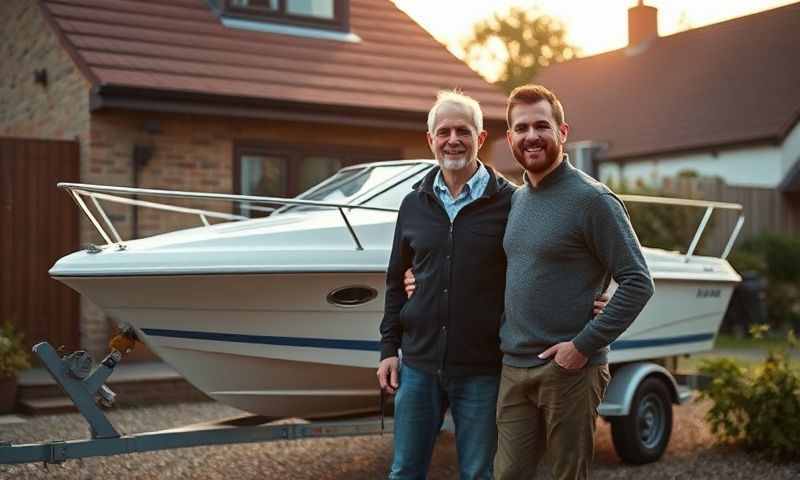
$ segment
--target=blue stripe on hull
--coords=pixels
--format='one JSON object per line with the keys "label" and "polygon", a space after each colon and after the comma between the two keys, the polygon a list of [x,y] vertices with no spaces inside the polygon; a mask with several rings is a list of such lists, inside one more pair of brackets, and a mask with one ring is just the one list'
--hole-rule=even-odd
{"label": "blue stripe on hull", "polygon": [[706,333],[704,334],[699,334],[680,336],[635,340],[617,340],[610,345],[610,350],[619,350],[654,347],[667,346],[679,344],[700,342],[713,340],[715,333]]}
{"label": "blue stripe on hull", "polygon": [[151,336],[203,340],[255,344],[336,349],[371,351],[380,351],[380,341],[349,340],[339,339],[307,338],[235,334],[157,329],[143,329],[144,334]]}
{"label": "blue stripe on hull", "polygon": [[[146,335],[151,336],[241,343],[335,349],[370,351],[380,351],[380,341],[310,338],[252,335],[158,329],[147,329],[142,330]],[[610,345],[611,350],[621,350],[675,345],[679,344],[709,341],[715,337],[713,333],[635,340],[617,340]]]}

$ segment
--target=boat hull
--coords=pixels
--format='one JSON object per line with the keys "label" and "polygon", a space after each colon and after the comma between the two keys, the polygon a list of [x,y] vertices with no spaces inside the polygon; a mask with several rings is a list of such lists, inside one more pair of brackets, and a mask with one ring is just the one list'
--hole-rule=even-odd
{"label": "boat hull", "polygon": [[[142,341],[197,388],[216,400],[246,411],[273,417],[319,417],[377,410],[380,399],[374,372],[379,360],[378,324],[382,315],[385,283],[385,272],[344,274],[318,273],[293,274],[121,277],[68,277],[59,279],[92,300],[117,322],[133,326]],[[336,288],[353,285],[374,288],[379,295],[367,303],[353,307],[340,307],[327,302],[327,295]]]}
{"label": "boat hull", "polygon": [[[378,327],[383,314],[386,272],[316,273],[278,273],[274,274],[70,277],[57,278],[94,301],[118,323],[131,325],[147,346],[200,390],[220,402],[251,412],[272,417],[323,417],[376,410],[380,401],[374,372],[379,360]],[[687,354],[711,349],[735,282],[724,278],[690,281],[656,275],[656,294],[631,327],[611,346],[610,363],[621,363]],[[378,296],[360,306],[342,307],[329,303],[327,294],[342,286],[372,287]]]}
{"label": "boat hull", "polygon": [[610,346],[609,363],[621,363],[683,355],[711,350],[734,288],[737,283],[729,280],[716,280],[694,281],[655,277],[655,294],[629,328]]}

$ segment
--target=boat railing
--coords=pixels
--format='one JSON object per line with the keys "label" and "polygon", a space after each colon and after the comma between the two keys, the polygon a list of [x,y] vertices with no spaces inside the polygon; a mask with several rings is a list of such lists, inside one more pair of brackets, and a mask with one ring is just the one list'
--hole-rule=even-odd
{"label": "boat railing", "polygon": [[686,207],[704,208],[705,211],[684,256],[686,262],[693,256],[715,209],[734,211],[738,211],[739,215],[725,246],[720,258],[726,259],[732,249],[735,242],[744,224],[743,205],[732,203],[668,197],[662,197],[638,195],[618,195],[624,202],[666,205]]}
{"label": "boat railing", "polygon": [[[202,225],[210,226],[209,218],[233,221],[250,220],[247,216],[204,209],[184,207],[163,203],[143,200],[137,197],[151,197],[236,202],[245,203],[244,209],[267,212],[275,209],[259,205],[305,206],[337,209],[352,239],[357,250],[363,250],[363,246],[356,233],[345,211],[356,209],[397,213],[397,209],[369,206],[276,197],[168,190],[112,186],[61,182],[57,186],[67,191],[108,245],[116,244],[120,249],[125,249],[125,242],[102,206],[101,201],[173,212],[197,215]],[[87,205],[86,198],[90,201],[95,211]],[[130,198],[119,195],[131,195],[138,198]]]}
{"label": "boat railing", "polygon": [[[209,218],[233,221],[248,220],[247,216],[204,209],[184,207],[162,203],[143,200],[137,197],[150,197],[238,202],[245,203],[244,208],[256,211],[270,212],[275,209],[261,205],[306,206],[337,209],[352,239],[357,250],[363,250],[363,245],[359,239],[345,211],[356,209],[397,213],[398,209],[371,206],[275,197],[138,188],[74,183],[59,183],[58,187],[66,190],[75,201],[108,245],[117,244],[120,249],[125,249],[125,243],[100,203],[100,200],[109,202],[173,212],[197,215],[204,226],[210,226]],[[720,258],[727,258],[744,224],[744,218],[741,205],[732,203],[677,198],[636,195],[619,195],[624,202],[704,208],[705,212],[685,254],[686,262],[692,257],[715,209],[737,211],[739,215]],[[84,199],[89,199],[97,214],[95,214]],[[133,195],[138,198],[123,197],[119,195]]]}

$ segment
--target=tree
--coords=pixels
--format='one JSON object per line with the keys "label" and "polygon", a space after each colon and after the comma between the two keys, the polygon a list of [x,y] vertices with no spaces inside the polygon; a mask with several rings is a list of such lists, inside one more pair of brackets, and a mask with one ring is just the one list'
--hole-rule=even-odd
{"label": "tree", "polygon": [[505,12],[498,12],[492,17],[474,24],[472,35],[463,43],[466,61],[472,68],[486,72],[491,69],[498,72],[495,82],[508,93],[515,87],[529,82],[540,68],[555,63],[571,59],[578,53],[577,49],[566,42],[566,30],[560,22],[542,13],[536,9],[526,9],[518,7],[513,7]]}

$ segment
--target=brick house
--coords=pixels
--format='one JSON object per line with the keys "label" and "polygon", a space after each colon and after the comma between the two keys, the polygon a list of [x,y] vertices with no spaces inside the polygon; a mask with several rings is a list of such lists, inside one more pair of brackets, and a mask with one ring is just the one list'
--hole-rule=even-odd
{"label": "brick house", "polygon": [[[388,0],[170,0],[6,0],[0,3],[0,23],[3,34],[0,59],[0,136],[78,141],[80,153],[80,182],[210,192],[293,196],[345,165],[368,161],[431,156],[424,138],[426,113],[439,89],[459,87],[482,103],[490,138],[499,138],[504,132],[504,95],[473,72]],[[113,326],[96,307],[81,299],[79,326],[81,346],[94,354],[102,352]],[[143,236],[167,227],[163,218],[125,208],[112,209],[113,220],[123,236]],[[78,236],[81,245],[100,240],[91,225],[81,217]],[[483,159],[491,163],[488,148]]]}

